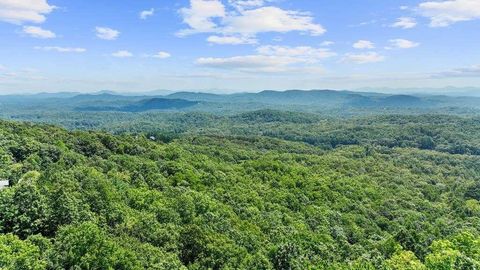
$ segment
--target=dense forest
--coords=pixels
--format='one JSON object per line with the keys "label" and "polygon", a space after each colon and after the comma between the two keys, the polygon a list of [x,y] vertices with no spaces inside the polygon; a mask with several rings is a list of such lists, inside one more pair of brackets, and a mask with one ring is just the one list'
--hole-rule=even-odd
{"label": "dense forest", "polygon": [[480,0],[108,0],[0,0],[0,270],[480,270]]}
{"label": "dense forest", "polygon": [[[66,109],[51,109],[42,101],[27,108],[2,107],[1,116],[10,120],[0,120],[0,180],[10,180],[10,186],[0,190],[0,269],[286,269],[385,269],[480,269],[480,119],[475,108],[428,110],[400,107],[377,110],[353,108],[348,114],[331,111],[300,110],[281,106],[274,110],[267,104],[258,110],[230,111],[198,111],[158,110],[158,106],[165,106],[166,99],[155,99],[152,104],[133,98],[134,106],[128,97],[115,100],[121,108],[136,108],[123,111],[101,102],[94,106],[104,109],[89,111],[75,109],[82,101]],[[173,96],[175,106],[191,105],[203,102],[182,93]],[[90,100],[90,96],[76,96],[75,100]],[[142,104],[154,109],[143,112]],[[214,101],[223,97],[205,95]],[[387,97],[371,95],[376,101]]]}
{"label": "dense forest", "polygon": [[435,115],[363,117],[343,120],[311,114],[263,110],[224,117],[205,114],[176,114],[165,117],[158,130],[140,131],[141,123],[133,123],[116,135],[103,131],[68,131],[58,127],[41,124],[0,122],[0,178],[10,180],[12,185],[0,192],[0,268],[5,269],[478,269],[480,265],[480,158],[478,154],[479,118]]}

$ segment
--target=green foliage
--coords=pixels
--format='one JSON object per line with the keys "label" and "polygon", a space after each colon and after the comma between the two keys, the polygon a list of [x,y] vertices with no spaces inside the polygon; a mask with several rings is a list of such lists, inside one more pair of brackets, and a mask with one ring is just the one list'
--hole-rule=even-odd
{"label": "green foliage", "polygon": [[24,241],[20,240],[17,236],[10,234],[5,234],[7,235],[0,234],[0,269],[11,270],[42,270],[47,269],[47,262],[41,252],[40,248],[30,241]]}
{"label": "green foliage", "polygon": [[42,233],[46,234],[48,209],[45,196],[40,191],[36,183],[36,178],[38,178],[38,172],[27,172],[22,178],[19,184],[5,192],[0,193],[0,227],[1,231],[14,233],[24,238],[34,234]]}
{"label": "green foliage", "polygon": [[474,199],[478,201],[480,200],[480,182],[475,182],[474,184],[469,187],[468,188],[465,194],[465,197]]}
{"label": "green foliage", "polygon": [[93,223],[84,223],[77,226],[68,226],[62,229],[58,232],[53,249],[53,254],[51,259],[54,269],[132,269],[142,269],[140,264],[132,252],[127,251],[121,248],[116,242],[109,238],[107,234]]}
{"label": "green foliage", "polygon": [[[153,125],[156,115],[147,115],[147,128],[140,133],[115,135],[104,132],[67,131],[53,126],[0,122],[0,177],[11,180],[12,186],[0,191],[0,268],[11,269],[331,269],[474,269],[480,268],[480,207],[478,194],[480,179],[480,158],[477,154],[479,123],[473,118],[428,115],[420,116],[377,116],[354,119],[322,119],[319,115],[283,113],[267,110],[234,116],[215,116],[207,114],[180,114]],[[133,121],[131,125],[120,129],[134,131],[143,124]]]}
{"label": "green foliage", "polygon": [[394,255],[389,259],[386,262],[386,268],[389,270],[425,270],[426,268],[418,259],[413,252],[409,251],[400,251]]}
{"label": "green foliage", "polygon": [[439,270],[448,269],[478,269],[480,266],[480,238],[468,232],[463,232],[447,240],[438,240],[431,244],[431,253],[426,258],[426,264],[429,269]]}

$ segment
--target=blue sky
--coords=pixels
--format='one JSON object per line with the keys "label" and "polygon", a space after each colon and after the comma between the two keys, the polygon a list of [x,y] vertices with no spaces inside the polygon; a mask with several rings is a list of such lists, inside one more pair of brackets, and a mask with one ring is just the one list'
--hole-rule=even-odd
{"label": "blue sky", "polygon": [[320,0],[184,0],[180,1],[142,0],[113,1],[109,0],[0,0],[0,93],[26,92],[80,91],[85,92],[105,89],[119,91],[146,91],[159,89],[222,92],[298,89],[332,89],[438,87],[452,86],[463,87],[469,86],[480,87],[480,0],[356,0],[342,1]]}

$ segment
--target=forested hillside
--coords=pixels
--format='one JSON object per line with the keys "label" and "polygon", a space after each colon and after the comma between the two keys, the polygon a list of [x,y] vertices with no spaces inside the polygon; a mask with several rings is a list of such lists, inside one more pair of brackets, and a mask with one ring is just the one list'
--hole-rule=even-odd
{"label": "forested hillside", "polygon": [[[0,269],[478,269],[480,265],[480,158],[478,154],[478,130],[480,126],[477,119],[438,115],[375,117],[342,120],[316,115],[267,111],[224,117],[199,114],[164,117],[162,122],[127,123],[110,121],[110,128],[116,126],[118,135],[99,131],[68,131],[54,126],[0,122],[0,179],[9,179],[12,185],[0,191]],[[145,131],[136,128],[145,125]]]}
{"label": "forested hillside", "polygon": [[0,270],[480,270],[480,0],[322,0],[0,0]]}

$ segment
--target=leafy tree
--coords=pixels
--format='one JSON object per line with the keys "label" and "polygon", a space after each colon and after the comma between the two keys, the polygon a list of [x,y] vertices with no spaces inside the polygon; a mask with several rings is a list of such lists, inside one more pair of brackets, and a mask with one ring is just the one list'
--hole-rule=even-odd
{"label": "leafy tree", "polygon": [[131,252],[125,250],[116,243],[101,229],[93,223],[88,222],[78,225],[73,225],[62,228],[59,232],[54,245],[51,260],[55,269],[138,269],[142,269],[138,261]]}
{"label": "leafy tree", "polygon": [[386,268],[389,270],[424,270],[427,268],[418,259],[413,252],[407,251],[400,251],[392,256],[391,258],[386,261]]}
{"label": "leafy tree", "polygon": [[432,137],[428,136],[424,136],[426,137],[421,138],[419,142],[420,146],[420,149],[424,149],[431,150],[435,148],[435,143]]}
{"label": "leafy tree", "polygon": [[468,232],[462,232],[448,240],[437,240],[430,246],[431,252],[426,258],[426,265],[431,269],[438,270],[447,269],[477,269],[480,265],[480,238],[479,238]]}
{"label": "leafy tree", "polygon": [[275,248],[277,249],[273,252],[272,259],[274,269],[280,270],[295,269],[302,269],[303,267],[302,257],[301,253],[299,249],[295,244],[288,243]]}
{"label": "leafy tree", "polygon": [[478,181],[473,184],[474,185],[469,186],[465,194],[465,197],[467,198],[476,199],[474,200],[480,201],[480,181]]}
{"label": "leafy tree", "polygon": [[0,234],[0,269],[19,270],[42,270],[47,269],[47,260],[43,257],[39,247],[38,247],[29,241],[24,241],[20,240],[17,236],[10,234]]}
{"label": "leafy tree", "polygon": [[0,214],[0,227],[5,232],[12,232],[24,238],[28,237],[30,235],[41,233],[46,233],[48,209],[45,196],[42,195],[36,184],[36,181],[38,177],[38,172],[29,172],[21,179],[19,184],[0,196],[0,209],[2,209],[2,214]]}

